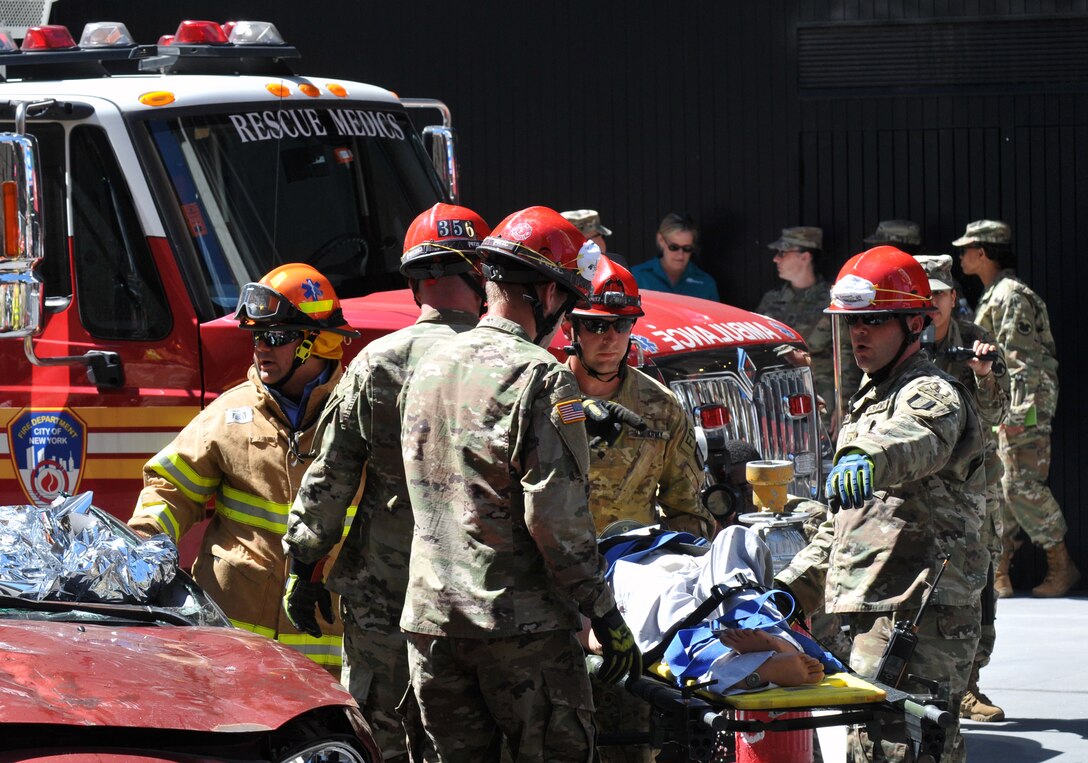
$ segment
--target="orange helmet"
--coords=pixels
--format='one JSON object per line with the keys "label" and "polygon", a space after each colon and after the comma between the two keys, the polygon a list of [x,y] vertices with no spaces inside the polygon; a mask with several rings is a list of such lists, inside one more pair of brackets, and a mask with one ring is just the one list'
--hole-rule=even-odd
{"label": "orange helmet", "polygon": [[572,312],[573,316],[596,317],[622,316],[629,317],[639,317],[645,314],[641,307],[641,299],[636,281],[630,271],[610,259],[605,255],[600,255],[592,281],[592,291],[588,301],[589,307],[577,307]]}
{"label": "orange helmet", "polygon": [[479,214],[464,207],[443,203],[437,203],[429,209],[418,215],[409,227],[405,237],[400,272],[409,278],[421,280],[478,271],[476,248],[491,231],[490,227]]}
{"label": "orange helmet", "polygon": [[535,206],[514,213],[502,220],[479,247],[486,259],[485,274],[489,280],[500,282],[527,283],[553,281],[585,303],[588,299],[593,272],[601,255],[599,247],[588,239],[571,223],[554,210],[543,206]]}
{"label": "orange helmet", "polygon": [[249,330],[287,329],[330,332],[346,337],[357,337],[361,335],[348,327],[338,298],[329,280],[313,267],[303,263],[291,263],[275,268],[257,282],[246,283],[242,288],[234,317],[239,320],[240,327]]}
{"label": "orange helmet", "polygon": [[878,246],[856,255],[844,264],[831,290],[831,303],[824,313],[878,313],[911,314],[934,312],[936,308],[933,302],[928,278],[923,268],[914,257],[892,246]]}

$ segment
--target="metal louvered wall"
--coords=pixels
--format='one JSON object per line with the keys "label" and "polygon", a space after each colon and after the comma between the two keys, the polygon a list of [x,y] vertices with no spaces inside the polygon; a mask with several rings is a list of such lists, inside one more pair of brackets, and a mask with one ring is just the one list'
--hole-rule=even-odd
{"label": "metal louvered wall", "polygon": [[[357,3],[238,0],[229,4],[232,17],[271,19],[304,55],[302,70],[378,83],[406,96],[431,96],[448,102],[461,138],[464,200],[493,223],[514,209],[537,203],[563,208],[594,207],[615,232],[609,247],[635,263],[653,255],[652,236],[660,217],[672,210],[691,212],[704,226],[702,265],[716,276],[724,300],[751,309],[776,280],[766,245],[787,225],[821,225],[825,231],[827,269],[831,276],[882,218],[908,218],[921,222],[928,251],[945,251],[969,220],[995,216],[1013,224],[1023,275],[1047,300],[1058,345],[1062,391],[1056,422],[1051,484],[1070,521],[1070,545],[1082,569],[1088,570],[1088,524],[1079,513],[1080,496],[1088,494],[1088,454],[1080,436],[1088,426],[1088,412],[1077,387],[1088,366],[1078,341],[1088,243],[1088,0],[697,0],[670,4],[613,0],[516,4],[486,0],[470,3]],[[121,19],[145,42],[172,31],[182,17],[222,19],[222,2],[156,3],[123,0],[84,0],[56,5],[53,20],[79,28],[85,20]],[[1022,554],[1016,576],[1021,586],[1038,573],[1037,557]]]}

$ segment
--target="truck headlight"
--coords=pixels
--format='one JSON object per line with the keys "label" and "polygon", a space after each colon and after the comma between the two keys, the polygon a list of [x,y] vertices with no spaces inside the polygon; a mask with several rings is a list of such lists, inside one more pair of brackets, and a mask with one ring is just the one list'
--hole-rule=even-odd
{"label": "truck headlight", "polygon": [[283,759],[280,763],[372,763],[367,755],[348,744],[337,741],[324,741],[309,746]]}

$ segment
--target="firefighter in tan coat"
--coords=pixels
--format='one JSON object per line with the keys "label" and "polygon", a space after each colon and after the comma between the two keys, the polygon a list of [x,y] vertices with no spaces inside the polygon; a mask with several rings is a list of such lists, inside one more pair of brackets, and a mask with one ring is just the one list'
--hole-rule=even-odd
{"label": "firefighter in tan coat", "polygon": [[[175,439],[144,466],[144,486],[129,526],[144,534],[166,533],[176,541],[204,518],[209,504],[215,509],[193,568],[194,578],[224,610],[236,626],[265,635],[301,651],[336,674],[340,667],[342,638],[340,625],[315,638],[293,628],[280,607],[287,566],[281,544],[291,503],[314,450],[315,425],[326,400],[342,374],[342,339],[359,335],[348,328],[330,281],[308,264],[287,264],[269,272],[261,281],[243,286],[236,315],[242,328],[253,332],[254,358],[247,381],[223,393],[182,430]],[[326,620],[333,620],[330,601]]]}

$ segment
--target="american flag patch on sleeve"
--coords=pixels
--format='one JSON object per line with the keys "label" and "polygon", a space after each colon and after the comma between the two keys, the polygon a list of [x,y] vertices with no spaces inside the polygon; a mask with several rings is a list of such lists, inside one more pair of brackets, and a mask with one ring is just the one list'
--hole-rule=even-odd
{"label": "american flag patch on sleeve", "polygon": [[561,420],[564,424],[570,424],[585,421],[586,419],[581,400],[577,399],[572,399],[555,404],[555,408]]}

